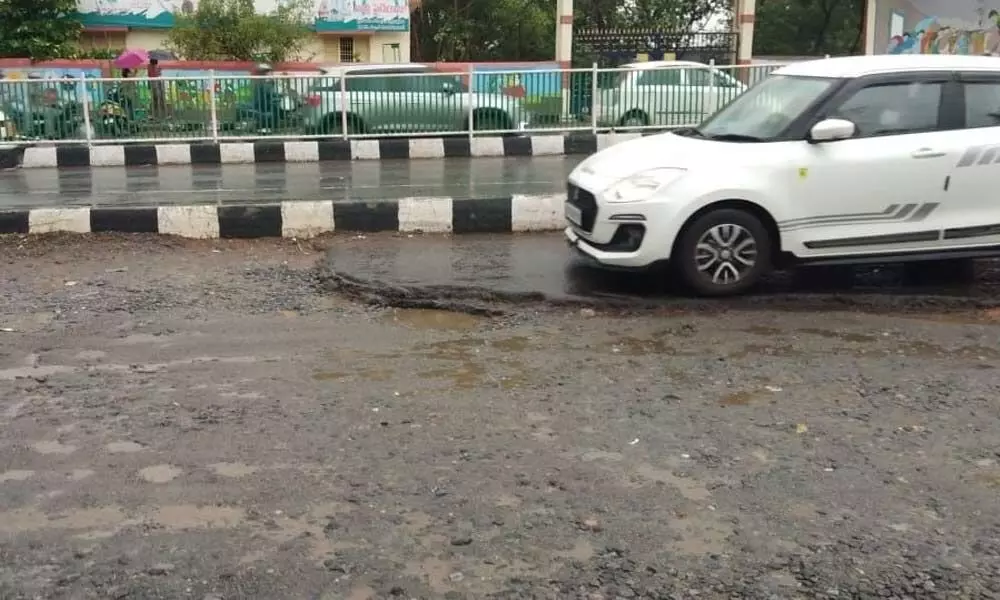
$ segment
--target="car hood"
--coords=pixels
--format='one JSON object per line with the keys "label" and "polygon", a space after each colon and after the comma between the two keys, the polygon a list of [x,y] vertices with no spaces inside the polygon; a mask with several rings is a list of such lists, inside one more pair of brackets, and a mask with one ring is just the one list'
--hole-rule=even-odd
{"label": "car hood", "polygon": [[616,144],[593,155],[580,164],[575,171],[583,175],[594,175],[603,179],[615,181],[643,171],[659,168],[680,168],[684,169],[709,166],[735,159],[735,154],[741,151],[745,153],[748,148],[748,144],[713,141],[665,133],[640,138]]}

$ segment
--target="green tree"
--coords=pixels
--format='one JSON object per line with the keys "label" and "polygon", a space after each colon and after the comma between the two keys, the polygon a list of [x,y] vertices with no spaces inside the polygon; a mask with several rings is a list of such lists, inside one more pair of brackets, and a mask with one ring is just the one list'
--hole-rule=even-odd
{"label": "green tree", "polygon": [[201,0],[191,15],[177,14],[175,24],[168,35],[167,46],[181,57],[190,60],[226,60],[283,62],[296,57],[306,45],[312,34],[310,27],[313,21],[311,13],[312,3],[308,0],[290,0],[278,3],[276,11],[270,14],[257,14],[253,0]]}
{"label": "green tree", "polygon": [[554,50],[555,23],[554,2],[543,0],[424,0],[413,15],[416,40],[413,60],[438,61],[544,60],[552,58]]}
{"label": "green tree", "polygon": [[34,60],[44,60],[65,57],[72,57],[75,53],[82,26],[76,15],[76,0],[0,0],[0,57],[30,58]]}
{"label": "green tree", "polygon": [[[555,48],[555,0],[423,0],[414,15],[415,60],[429,61],[524,60],[552,60]],[[693,32],[713,14],[728,9],[731,0],[634,0],[625,4],[619,0],[575,0],[574,28],[640,28],[674,32]],[[574,54],[586,55],[586,48],[574,48]]]}
{"label": "green tree", "polygon": [[754,43],[754,54],[766,56],[801,56],[842,55],[858,53],[862,50],[862,28],[864,20],[865,0],[759,0],[756,11]]}

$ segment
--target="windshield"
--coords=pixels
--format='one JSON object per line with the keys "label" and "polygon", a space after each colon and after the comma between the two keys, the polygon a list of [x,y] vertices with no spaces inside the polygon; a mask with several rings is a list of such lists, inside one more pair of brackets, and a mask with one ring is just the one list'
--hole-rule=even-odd
{"label": "windshield", "polygon": [[710,138],[725,137],[764,140],[776,137],[808,107],[821,97],[837,83],[837,79],[799,77],[772,75],[736,98],[697,128],[699,134]]}

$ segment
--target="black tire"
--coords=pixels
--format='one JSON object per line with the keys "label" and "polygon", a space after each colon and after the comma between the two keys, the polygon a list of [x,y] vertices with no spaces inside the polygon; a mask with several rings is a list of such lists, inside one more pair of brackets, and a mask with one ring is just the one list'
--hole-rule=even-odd
{"label": "black tire", "polygon": [[[741,294],[756,285],[771,268],[772,241],[766,228],[756,216],[744,210],[727,208],[712,211],[700,216],[683,230],[675,247],[675,255],[671,262],[682,281],[691,291],[701,296],[717,297]],[[722,236],[729,245],[717,243],[711,232],[717,228],[716,232],[725,233],[727,228],[736,237]],[[713,253],[698,249],[704,238],[706,245],[712,247],[716,253],[714,263],[710,261]],[[752,255],[744,244],[749,239],[755,251]],[[744,262],[737,260],[736,251],[741,249],[740,254]],[[753,262],[749,266],[745,262]]]}
{"label": "black tire", "polygon": [[632,119],[636,119],[639,125],[629,125],[629,127],[638,126],[649,126],[649,120],[648,116],[645,112],[638,110],[632,110],[625,114],[619,121],[619,126],[626,127],[626,122]]}
{"label": "black tire", "polygon": [[510,117],[501,111],[493,110],[486,110],[473,112],[473,131],[491,131],[500,130],[507,131],[513,129],[513,126]]}
{"label": "black tire", "polygon": [[[339,113],[329,115],[324,119],[321,128],[321,134],[328,135],[339,135],[343,132],[341,115]],[[358,116],[351,114],[347,114],[347,135],[363,135],[366,131],[363,121]]]}

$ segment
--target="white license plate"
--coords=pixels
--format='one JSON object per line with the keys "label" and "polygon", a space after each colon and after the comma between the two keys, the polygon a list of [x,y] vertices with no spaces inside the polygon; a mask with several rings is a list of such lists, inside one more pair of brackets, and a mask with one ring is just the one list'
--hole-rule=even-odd
{"label": "white license plate", "polygon": [[575,225],[582,226],[582,211],[577,207],[567,202],[565,205],[565,213],[566,219]]}

